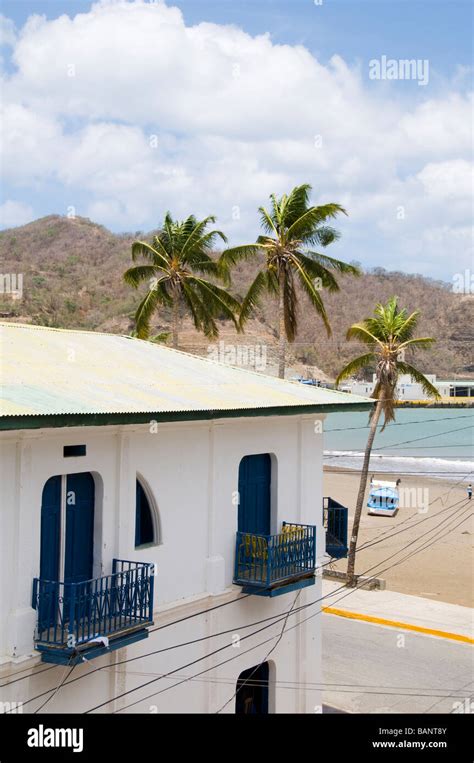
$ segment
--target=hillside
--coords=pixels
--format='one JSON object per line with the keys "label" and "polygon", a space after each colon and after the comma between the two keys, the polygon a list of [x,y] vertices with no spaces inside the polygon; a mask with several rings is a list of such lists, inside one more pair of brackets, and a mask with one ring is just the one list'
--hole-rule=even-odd
{"label": "hillside", "polygon": [[[122,282],[122,273],[130,264],[130,246],[135,237],[147,238],[151,235],[139,232],[118,235],[84,218],[70,219],[58,216],[48,216],[24,226],[0,232],[0,273],[23,274],[23,293],[21,299],[15,299],[9,294],[0,294],[0,314],[3,319],[54,326],[128,333],[133,329],[133,317],[140,295]],[[303,297],[300,306],[300,335],[290,351],[290,361],[294,370],[304,371],[332,378],[344,362],[355,354],[357,347],[344,341],[345,332],[350,324],[370,314],[375,302],[396,294],[408,309],[420,309],[422,313],[419,334],[437,337],[436,350],[418,354],[418,365],[423,371],[436,373],[440,377],[474,377],[472,310],[474,296],[454,294],[448,285],[421,277],[377,269],[358,278],[340,278],[341,291],[336,294],[325,294],[324,299],[334,333],[329,340],[323,327]],[[231,324],[221,323],[221,339],[226,343],[252,346],[258,344],[266,346],[269,365],[273,363],[276,344],[275,305],[267,300],[244,334],[237,337]],[[190,321],[185,320],[181,342],[182,349],[207,354],[209,341],[195,332]],[[246,262],[234,271],[233,291],[242,297],[256,267]],[[169,317],[165,310],[155,321],[157,331],[167,330]],[[340,250],[337,256],[345,256]]]}

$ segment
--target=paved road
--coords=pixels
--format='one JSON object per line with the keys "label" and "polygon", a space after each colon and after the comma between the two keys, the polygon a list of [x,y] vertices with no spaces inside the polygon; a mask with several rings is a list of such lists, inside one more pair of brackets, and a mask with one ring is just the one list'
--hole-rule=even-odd
{"label": "paved road", "polygon": [[325,687],[323,698],[325,704],[351,713],[450,713],[461,705],[465,712],[469,706],[469,700],[474,700],[474,650],[472,646],[423,635],[356,621],[325,614],[323,618],[323,672]]}

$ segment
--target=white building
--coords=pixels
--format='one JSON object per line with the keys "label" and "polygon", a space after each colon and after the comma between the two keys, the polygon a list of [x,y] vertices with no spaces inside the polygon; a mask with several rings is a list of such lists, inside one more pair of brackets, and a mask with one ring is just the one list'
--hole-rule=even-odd
{"label": "white building", "polygon": [[[425,374],[426,378],[437,388],[442,398],[474,397],[474,380],[469,380],[465,381],[461,380],[447,381],[437,380],[436,375],[432,374]],[[396,390],[396,396],[398,400],[424,400],[428,398],[421,385],[408,374],[403,374],[399,376]],[[370,397],[372,395],[376,381],[376,376],[374,373],[371,381],[366,381],[350,380],[342,386],[340,390],[358,395]]]}
{"label": "white building", "polygon": [[[316,712],[322,701],[311,685],[321,681],[321,580],[316,567],[326,557],[322,486],[323,421],[328,411],[367,409],[372,404],[362,398],[267,377],[127,337],[1,323],[0,332],[2,397],[0,423],[2,498],[0,517],[0,708],[28,712],[115,712]],[[65,664],[74,669],[65,679]]]}

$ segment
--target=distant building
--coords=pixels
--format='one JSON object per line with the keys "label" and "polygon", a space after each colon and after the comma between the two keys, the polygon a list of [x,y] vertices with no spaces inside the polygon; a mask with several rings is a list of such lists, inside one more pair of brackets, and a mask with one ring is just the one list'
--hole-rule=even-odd
{"label": "distant building", "polygon": [[[207,713],[315,713],[322,699],[313,687],[321,686],[321,577],[317,573],[322,560],[347,554],[347,509],[322,494],[323,424],[327,411],[369,410],[373,404],[362,398],[264,376],[128,337],[0,323],[1,379],[0,428],[2,498],[0,522],[0,703],[24,703],[24,712],[33,712],[49,699],[44,712],[84,712],[100,705],[100,711]],[[21,680],[42,659],[53,667]],[[48,698],[64,678],[64,666],[75,666],[73,677]]]}
{"label": "distant building", "polygon": [[[435,374],[425,374],[426,378],[436,387],[443,398],[457,398],[470,397],[474,398],[474,380],[461,380],[445,381],[437,380]],[[411,375],[400,375],[396,389],[396,396],[398,400],[423,400],[428,399],[420,384],[412,379]],[[364,381],[350,380],[340,387],[341,391],[347,392],[358,395],[370,397],[373,393],[376,381],[376,377],[374,373],[372,381]]]}
{"label": "distant building", "polygon": [[469,397],[474,398],[474,380],[463,380],[441,381],[435,381],[435,385],[443,397],[454,397],[458,398],[465,397]]}

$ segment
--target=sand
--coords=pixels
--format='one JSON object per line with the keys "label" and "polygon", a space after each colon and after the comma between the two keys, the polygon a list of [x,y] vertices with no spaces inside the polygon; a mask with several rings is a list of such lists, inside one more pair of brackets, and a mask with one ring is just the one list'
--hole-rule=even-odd
{"label": "sand", "polygon": [[[443,480],[414,477],[402,477],[402,488],[412,490],[407,494],[409,508],[401,507],[394,517],[368,516],[365,499],[359,534],[356,573],[364,573],[385,579],[387,589],[441,601],[472,607],[474,570],[472,553],[474,500],[467,502],[466,486]],[[349,509],[349,536],[351,531],[360,475],[328,467],[324,473],[324,495],[330,496]],[[348,560],[341,560],[330,566],[334,569],[345,571]],[[372,542],[376,539],[380,541],[370,548],[362,549],[363,544]],[[393,480],[393,475],[377,474],[377,478]],[[398,564],[407,554],[414,554],[410,558]],[[426,544],[427,548],[417,553],[413,553]],[[402,530],[399,535],[389,536]],[[423,511],[425,504],[429,510]],[[371,566],[375,568],[366,573]]]}

